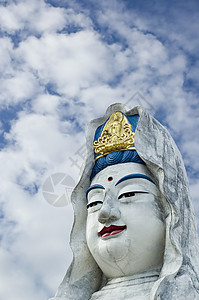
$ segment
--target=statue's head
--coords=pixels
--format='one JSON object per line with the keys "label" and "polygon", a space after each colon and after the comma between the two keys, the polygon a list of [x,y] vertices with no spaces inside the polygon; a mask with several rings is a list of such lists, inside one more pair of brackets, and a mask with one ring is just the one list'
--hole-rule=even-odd
{"label": "statue's head", "polygon": [[154,270],[158,271],[159,277],[150,291],[150,300],[162,299],[166,300],[189,299],[199,299],[199,244],[194,214],[189,194],[188,182],[182,158],[178,149],[167,130],[141,107],[137,107],[127,112],[121,104],[115,104],[109,107],[104,117],[91,121],[88,126],[87,133],[87,154],[81,178],[74,190],[72,196],[72,202],[74,210],[74,224],[71,236],[71,247],[73,251],[73,261],[64,279],[59,288],[54,300],[89,300],[94,292],[100,289],[104,283],[106,278],[112,278],[137,274]]}
{"label": "statue's head", "polygon": [[165,239],[165,220],[163,208],[160,192],[156,186],[152,175],[147,168],[145,164],[137,154],[134,143],[135,130],[139,115],[134,115],[129,118],[120,112],[114,112],[105,123],[96,130],[95,139],[93,144],[95,153],[95,164],[91,175],[92,179],[91,184],[86,193],[88,210],[86,236],[89,249],[95,260],[105,276],[110,278],[133,275],[151,270],[160,270],[162,266],[163,262]]}

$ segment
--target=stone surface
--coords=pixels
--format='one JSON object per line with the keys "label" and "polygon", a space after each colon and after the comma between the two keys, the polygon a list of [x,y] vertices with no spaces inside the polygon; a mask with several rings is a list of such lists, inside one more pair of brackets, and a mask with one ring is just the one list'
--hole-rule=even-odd
{"label": "stone surface", "polygon": [[[150,116],[141,107],[137,107],[128,112],[120,104],[116,104],[109,107],[104,117],[99,119],[94,120],[88,125],[87,136],[87,156],[81,178],[73,192],[72,199],[75,216],[73,229],[71,235],[71,245],[74,255],[73,261],[53,300],[87,300],[91,299],[110,300],[111,294],[118,300],[135,299],[133,294],[138,292],[143,283],[147,291],[144,296],[140,294],[143,300],[148,299],[153,300],[157,299],[168,300],[199,299],[199,246],[194,213],[192,207],[189,194],[188,182],[183,162],[179,151],[167,130],[158,122]],[[90,175],[94,164],[91,146],[96,128],[105,122],[110,115],[116,111],[120,111],[130,115],[139,114],[139,119],[135,134],[135,146],[139,155],[145,163],[160,193],[163,203],[165,218],[164,222],[166,230],[165,235],[165,248],[163,260],[163,264],[158,277],[153,278],[152,283],[147,284],[147,278],[150,276],[147,270],[143,278],[139,278],[141,283],[135,288],[135,279],[127,280],[129,284],[123,282],[114,283],[119,290],[113,288],[111,293],[106,289],[110,285],[91,254],[88,248],[86,237],[87,204],[86,191],[90,185]],[[122,280],[119,277],[114,280]],[[117,296],[113,293],[117,290]]]}

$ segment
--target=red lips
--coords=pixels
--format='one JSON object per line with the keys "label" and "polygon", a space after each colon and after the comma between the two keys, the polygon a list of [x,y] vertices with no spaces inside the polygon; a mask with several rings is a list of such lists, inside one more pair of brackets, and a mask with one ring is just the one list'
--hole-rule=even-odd
{"label": "red lips", "polygon": [[101,237],[105,237],[110,236],[117,234],[121,232],[125,229],[126,229],[126,225],[122,226],[110,225],[112,226],[106,227],[105,227],[98,233]]}

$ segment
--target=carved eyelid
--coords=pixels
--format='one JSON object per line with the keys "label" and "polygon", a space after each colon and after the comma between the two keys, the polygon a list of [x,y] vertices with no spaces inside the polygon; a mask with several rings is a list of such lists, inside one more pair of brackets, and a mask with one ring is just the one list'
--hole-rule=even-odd
{"label": "carved eyelid", "polygon": [[91,189],[90,189],[88,194],[87,192],[87,199],[88,203],[87,205],[87,209],[92,208],[93,208],[99,204],[103,205],[102,197],[103,199],[103,195],[105,191],[105,189],[100,187],[101,188],[96,187]]}
{"label": "carved eyelid", "polygon": [[87,189],[86,193],[86,197],[88,200],[88,196],[93,192],[91,191],[94,191],[97,193],[101,193],[100,192],[105,190],[105,188],[101,185],[95,184],[91,186]]}
{"label": "carved eyelid", "polygon": [[126,198],[133,196],[136,196],[134,195],[139,193],[142,194],[149,194],[149,192],[145,191],[128,191],[130,192],[125,192],[121,193],[118,197],[118,199],[120,199],[124,196]]}
{"label": "carved eyelid", "polygon": [[87,204],[87,209],[91,207],[96,206],[98,204],[103,204],[103,201],[94,201]]}

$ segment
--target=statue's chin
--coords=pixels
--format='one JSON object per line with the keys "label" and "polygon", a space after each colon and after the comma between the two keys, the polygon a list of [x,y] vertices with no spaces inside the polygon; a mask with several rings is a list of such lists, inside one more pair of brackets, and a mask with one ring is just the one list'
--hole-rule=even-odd
{"label": "statue's chin", "polygon": [[115,262],[123,260],[128,257],[129,249],[130,245],[130,241],[126,240],[127,241],[124,241],[114,237],[104,241],[103,240],[99,247],[99,256],[100,256],[102,260],[107,261],[107,260],[110,261]]}
{"label": "statue's chin", "polygon": [[127,275],[126,273],[125,275],[125,270],[129,263],[129,261],[130,241],[126,239],[117,238],[113,238],[102,240],[101,241],[95,249],[95,253],[92,253],[94,258],[104,274],[107,278],[111,278],[123,276]]}
{"label": "statue's chin", "polygon": [[127,238],[121,237],[112,238],[104,240],[101,240],[97,246],[92,254],[95,260],[102,271],[107,278],[113,278],[127,276],[145,272],[149,270],[156,269],[161,269],[162,261],[160,257],[153,258],[151,252],[143,253],[141,248],[138,248],[131,244],[132,240]]}

